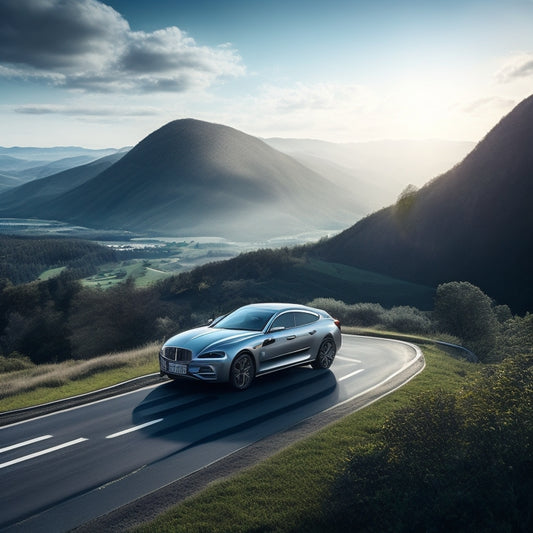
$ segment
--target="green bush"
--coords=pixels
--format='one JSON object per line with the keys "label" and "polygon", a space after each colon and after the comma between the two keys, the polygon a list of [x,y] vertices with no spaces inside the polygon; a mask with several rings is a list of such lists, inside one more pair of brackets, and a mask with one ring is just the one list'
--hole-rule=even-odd
{"label": "green bush", "polygon": [[433,315],[439,329],[459,337],[464,345],[476,354],[481,361],[491,362],[490,355],[495,347],[499,325],[491,299],[477,287],[467,282],[452,282],[439,285],[436,292],[435,305]]}
{"label": "green bush", "polygon": [[443,391],[423,394],[414,399],[410,405],[393,413],[381,431],[380,444],[372,448],[360,450],[352,457],[328,499],[324,514],[329,529],[336,531],[347,530],[372,532],[391,531],[401,532],[422,531],[530,531],[533,525],[533,416],[533,384],[532,357],[519,356],[505,360],[502,364],[485,372],[472,386],[456,395]]}
{"label": "green bush", "polygon": [[383,323],[387,329],[403,333],[429,333],[432,329],[432,324],[430,319],[427,314],[411,306],[397,306],[383,313]]}

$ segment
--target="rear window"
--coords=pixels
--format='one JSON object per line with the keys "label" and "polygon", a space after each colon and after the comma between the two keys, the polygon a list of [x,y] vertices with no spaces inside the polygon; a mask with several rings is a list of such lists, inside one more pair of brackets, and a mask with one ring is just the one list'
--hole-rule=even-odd
{"label": "rear window", "polygon": [[317,321],[319,318],[319,316],[313,313],[303,312],[296,312],[295,315],[295,322],[296,326],[300,326],[308,324]]}

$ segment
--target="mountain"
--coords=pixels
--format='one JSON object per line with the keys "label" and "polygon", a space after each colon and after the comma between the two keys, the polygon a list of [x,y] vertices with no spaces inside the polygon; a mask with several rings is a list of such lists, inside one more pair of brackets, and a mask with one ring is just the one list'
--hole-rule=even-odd
{"label": "mountain", "polygon": [[358,195],[366,202],[368,213],[394,202],[402,190],[409,184],[420,186],[424,184],[431,178],[441,174],[462,160],[475,146],[473,142],[438,140],[386,140],[350,143],[334,143],[317,140],[272,138],[265,140],[269,145],[289,155],[339,185],[358,191]]}
{"label": "mountain", "polygon": [[93,178],[119,160],[125,154],[120,152],[103,157],[87,164],[68,169],[48,177],[31,181],[6,191],[0,194],[0,216],[5,212],[13,214],[18,217],[28,218],[33,217],[38,210],[50,199],[70,190]]}
{"label": "mountain", "polygon": [[112,148],[104,149],[90,149],[78,147],[59,147],[47,148],[25,147],[0,147],[0,192],[36,179],[52,175],[68,169],[87,164],[103,157],[117,153],[122,153],[129,148],[116,149]]}
{"label": "mountain", "polygon": [[65,170],[90,163],[95,159],[91,156],[81,156],[65,158],[43,164],[35,165],[26,169],[17,171],[17,175],[26,180],[26,181],[40,178],[52,175]]}
{"label": "mountain", "polygon": [[24,183],[24,180],[16,176],[14,176],[8,173],[0,172],[0,193],[7,190],[18,186]]}
{"label": "mountain", "polygon": [[32,203],[24,203],[13,209],[2,209],[2,216],[28,216],[29,210],[38,218],[54,219],[96,228],[121,229],[170,235],[212,235],[244,240],[295,234],[316,229],[340,229],[366,213],[364,206],[358,203],[357,195],[341,189],[288,156],[275,150],[260,140],[232,128],[191,119],[172,121],[149,135],[117,162],[93,178],[73,189],[50,198],[39,206]]}
{"label": "mountain", "polygon": [[[23,159],[23,158],[14,157],[10,155],[4,154],[0,151],[0,169],[4,172],[8,171],[15,172],[28,169],[35,166],[44,165],[48,163],[47,161],[43,160]],[[8,148],[3,151],[9,152]]]}
{"label": "mountain", "polygon": [[0,168],[4,157],[17,159],[25,165],[31,164],[33,166],[47,162],[51,162],[63,159],[82,156],[89,157],[93,160],[110,155],[118,151],[124,151],[124,148],[117,149],[113,148],[95,149],[73,146],[44,147],[4,147],[0,146]]}
{"label": "mountain", "polygon": [[418,190],[407,191],[396,204],[381,210],[363,219],[337,236],[317,245],[315,252],[328,260],[359,267],[418,283],[433,285],[449,281],[470,281],[499,302],[509,304],[516,312],[533,311],[533,291],[531,283],[531,258],[533,254],[533,211],[530,206],[533,195],[533,96],[529,96],[503,118],[461,163]]}

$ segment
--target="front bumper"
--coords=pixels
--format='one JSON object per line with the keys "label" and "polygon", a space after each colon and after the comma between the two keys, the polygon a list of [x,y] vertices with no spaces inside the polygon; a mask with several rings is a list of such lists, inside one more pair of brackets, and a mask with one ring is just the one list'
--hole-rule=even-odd
{"label": "front bumper", "polygon": [[215,365],[203,363],[199,363],[194,361],[188,362],[177,362],[169,360],[160,355],[159,359],[160,367],[160,375],[166,375],[172,379],[185,378],[214,382],[219,381],[219,374]]}

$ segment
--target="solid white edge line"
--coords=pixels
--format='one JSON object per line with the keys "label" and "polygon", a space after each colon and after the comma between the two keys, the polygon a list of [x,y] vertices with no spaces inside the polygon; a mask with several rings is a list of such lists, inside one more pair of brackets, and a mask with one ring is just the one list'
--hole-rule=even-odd
{"label": "solid white edge line", "polygon": [[[355,395],[325,410],[327,412],[358,398],[379,387],[399,374],[411,366],[423,356],[422,352],[417,345],[404,341],[384,338],[359,335],[352,335],[354,336],[398,343],[408,346],[415,351],[415,357],[406,363],[398,370],[370,388]],[[416,373],[404,382],[393,389],[386,392],[364,406],[365,407],[371,404],[385,396],[395,391],[405,384],[409,382],[425,368],[425,359],[422,368]]]}
{"label": "solid white edge line", "polygon": [[61,413],[82,409],[88,406],[113,400],[121,397],[138,393],[141,391],[147,390],[159,387],[163,383],[155,383],[157,384],[148,385],[139,389],[129,391],[97,400],[91,401],[85,404],[82,404],[45,414],[40,415],[30,418],[9,424],[0,427],[0,429],[4,429],[15,426],[24,424],[36,420],[51,417]]}
{"label": "solid white edge line", "polygon": [[63,444],[24,456],[4,463],[0,464],[0,469],[22,462],[41,456],[47,454],[54,452],[67,447],[75,445],[88,440],[87,438],[79,438],[72,441],[67,442]]}
{"label": "solid white edge line", "polygon": [[109,439],[110,439],[118,437],[144,428],[160,422],[164,420],[164,418],[160,418],[140,425],[134,426],[122,431],[109,435],[104,438]]}
{"label": "solid white edge line", "polygon": [[0,448],[0,453],[2,453],[16,449],[25,446],[38,442],[48,439],[52,437],[52,435],[45,435],[26,441],[22,442],[2,448]]}
{"label": "solid white edge line", "polygon": [[359,373],[364,371],[366,369],[360,369],[353,372],[338,379],[337,381],[340,382],[353,376]]}

